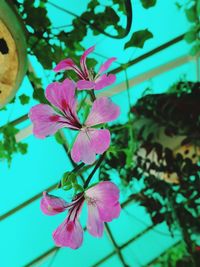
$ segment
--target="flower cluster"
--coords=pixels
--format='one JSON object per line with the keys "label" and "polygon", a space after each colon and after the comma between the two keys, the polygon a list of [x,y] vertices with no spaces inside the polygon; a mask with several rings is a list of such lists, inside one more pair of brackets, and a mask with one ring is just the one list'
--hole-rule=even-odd
{"label": "flower cluster", "polygon": [[[86,164],[93,164],[96,159],[96,154],[102,154],[110,147],[110,134],[109,130],[105,128],[104,124],[113,121],[119,116],[120,110],[108,97],[101,97],[94,100],[86,120],[82,123],[77,114],[77,109],[76,90],[99,90],[111,84],[115,81],[115,75],[111,74],[108,75],[104,73],[116,58],[109,58],[100,68],[97,74],[87,68],[86,61],[86,57],[94,50],[94,46],[85,51],[80,60],[80,68],[69,58],[62,61],[55,67],[54,71],[69,70],[74,70],[78,76],[78,80],[76,83],[70,79],[66,79],[62,82],[53,82],[47,88],[45,94],[49,104],[39,104],[33,107],[30,111],[29,116],[33,124],[33,132],[36,137],[41,138],[55,134],[60,128],[67,128],[78,132],[71,151],[71,158],[76,163],[80,161]],[[54,231],[53,238],[57,246],[66,246],[74,249],[78,248],[82,244],[83,236],[83,230],[78,220],[84,203],[87,202],[88,214],[87,228],[90,234],[96,237],[102,236],[104,223],[118,217],[120,212],[119,195],[119,189],[111,182],[106,181],[98,184],[85,190],[83,188],[73,199],[71,203],[66,203],[65,200],[51,195],[45,192],[41,201],[41,208],[44,213],[48,215],[54,215],[68,209],[68,215],[64,222]],[[90,175],[84,184],[84,188],[87,188],[91,178]],[[96,170],[99,166],[97,162]]]}
{"label": "flower cluster", "polygon": [[111,74],[107,75],[103,73],[109,68],[112,63],[112,62],[116,60],[117,59],[113,57],[107,60],[100,68],[98,73],[94,74],[93,70],[88,70],[86,63],[86,58],[90,53],[94,51],[94,46],[91,47],[85,51],[80,60],[80,68],[74,63],[72,59],[69,58],[61,61],[53,70],[57,72],[63,70],[72,70],[76,72],[79,78],[79,81],[77,82],[77,86],[79,90],[86,90],[90,89],[99,90],[106,87],[106,86],[110,85],[115,82],[116,78],[115,75]]}
{"label": "flower cluster", "polygon": [[97,90],[110,84],[115,80],[115,76],[111,74],[107,76],[107,74],[99,75],[109,67],[111,63],[115,58],[111,58],[102,65],[99,72],[96,77],[92,78],[85,62],[87,56],[94,48],[92,47],[85,51],[85,52],[81,58],[81,65],[82,71],[75,65],[71,59],[67,59],[60,62],[55,69],[56,71],[64,69],[74,69],[82,79],[75,84],[75,82],[69,79],[65,79],[62,83],[56,82],[52,83],[47,87],[45,95],[51,106],[47,104],[40,104],[33,107],[28,115],[33,123],[33,132],[36,137],[41,138],[55,134],[60,129],[65,127],[79,132],[73,146],[71,152],[71,156],[75,163],[76,162],[82,161],[87,164],[93,164],[96,158],[96,154],[102,154],[109,148],[110,142],[110,132],[106,129],[96,129],[97,126],[115,120],[119,115],[120,111],[118,106],[111,102],[109,98],[105,97],[101,97],[95,100],[91,108],[91,110],[85,122],[81,123],[76,112],[77,106],[77,102],[75,98],[75,91],[76,87],[83,89],[93,88]]}
{"label": "flower cluster", "polygon": [[77,194],[71,203],[67,203],[61,198],[56,197],[44,192],[43,197],[41,201],[41,208],[43,212],[47,215],[54,215],[62,212],[68,209],[68,215],[64,221],[53,233],[53,238],[56,245],[61,247],[66,246],[75,249],[79,248],[81,246],[83,239],[83,230],[78,219],[80,215],[84,202],[88,203],[87,204],[88,212],[87,229],[90,234],[96,237],[101,237],[103,233],[104,222],[109,222],[114,219],[118,217],[120,212],[119,195],[119,191],[117,187],[111,182],[105,181],[87,189],[84,193]]}

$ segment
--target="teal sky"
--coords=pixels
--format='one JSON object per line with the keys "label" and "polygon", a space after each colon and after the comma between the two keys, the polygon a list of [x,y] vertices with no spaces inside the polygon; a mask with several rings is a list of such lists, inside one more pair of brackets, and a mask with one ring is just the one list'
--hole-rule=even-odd
{"label": "teal sky", "polygon": [[[41,141],[32,135],[23,140],[29,144],[28,155],[14,155],[10,169],[6,162],[0,162],[0,177],[1,181],[0,194],[0,214],[4,214],[36,195],[57,182],[66,170],[71,170],[72,166],[63,149],[56,141],[54,137],[49,137]],[[96,44],[96,51],[100,56],[93,54],[100,64],[106,59],[113,56],[117,57],[117,62],[113,64],[113,69],[157,47],[186,32],[189,26],[183,12],[178,10],[175,4],[176,0],[158,1],[157,6],[148,10],[142,9],[140,2],[136,0],[133,4],[133,23],[130,35],[122,40],[115,40],[102,35],[92,36],[91,31],[82,43],[86,48]],[[51,236],[52,231],[62,222],[66,214],[49,217],[42,214],[39,207],[39,200],[36,200],[0,222],[0,230],[1,242],[0,246],[2,267],[20,267],[24,266],[55,246]],[[59,249],[55,257],[53,252],[42,261],[32,266],[53,267],[90,267],[115,250],[105,231],[103,238],[97,239],[85,233],[83,246],[79,250],[73,251],[67,248]],[[122,253],[127,263],[132,267],[144,266],[181,238],[178,232],[175,238],[171,238],[166,225],[162,224],[150,230],[123,249]],[[130,202],[121,213],[120,218],[108,224],[118,245],[121,246],[151,225],[150,219],[143,208],[134,203]],[[189,62],[150,79],[144,81],[130,88],[131,104],[134,104],[148,87],[152,88],[152,93],[159,93],[164,92],[174,83],[185,77],[192,81],[196,81],[196,67],[195,62]],[[184,41],[182,41],[128,68],[127,72],[130,79],[154,69],[187,54],[190,48]],[[18,99],[14,105],[8,105],[7,111],[0,112],[0,126],[29,112],[30,108],[37,103],[32,99],[28,105],[21,106]],[[154,38],[146,42],[144,49],[130,48],[124,51],[123,46],[129,39],[132,32],[147,28],[154,34]],[[126,122],[129,108],[126,87],[124,91],[113,96],[112,100],[120,106],[122,112],[117,122]],[[58,5],[62,6],[80,15],[87,5],[88,1],[72,0],[74,1],[50,0]],[[49,14],[55,26],[70,24],[72,17],[48,5]],[[42,77],[44,88],[53,79],[54,73],[45,72],[35,58],[31,56],[30,60],[38,77]],[[104,267],[122,267],[118,255],[114,253],[111,257],[99,266]],[[24,94],[32,96],[32,87],[26,76],[17,94],[18,95]],[[116,83],[104,91],[108,91],[117,85],[125,81],[125,72],[118,73]],[[125,201],[130,192],[121,190],[121,202]],[[22,129],[31,123],[27,120],[17,127]],[[120,185],[117,175],[113,175],[113,180]],[[63,196],[62,192],[58,191],[54,193]],[[68,138],[69,134],[66,129],[65,133]],[[85,214],[82,219],[85,225]],[[138,190],[137,185],[134,190]]]}

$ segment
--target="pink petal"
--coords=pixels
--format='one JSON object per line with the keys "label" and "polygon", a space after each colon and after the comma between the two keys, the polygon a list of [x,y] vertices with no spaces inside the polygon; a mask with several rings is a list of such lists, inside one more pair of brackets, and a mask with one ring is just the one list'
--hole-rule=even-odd
{"label": "pink petal", "polygon": [[83,80],[79,80],[77,83],[77,88],[80,90],[84,90],[93,89],[95,86],[95,82],[91,81]]}
{"label": "pink petal", "polygon": [[76,109],[75,94],[75,84],[69,79],[65,79],[62,83],[56,82],[49,84],[46,90],[46,97],[51,104],[52,104],[60,110],[63,111],[69,106],[73,111]]}
{"label": "pink petal", "polygon": [[66,210],[68,204],[66,203],[64,199],[56,197],[56,196],[51,195],[46,192],[43,193],[43,198],[41,200],[40,207],[44,214],[49,215],[53,215],[57,214]]}
{"label": "pink petal", "polygon": [[113,74],[108,74],[110,75],[103,74],[103,75],[96,79],[95,83],[96,83],[94,90],[99,90],[105,87],[110,85],[116,81],[116,76]]}
{"label": "pink petal", "polygon": [[99,217],[103,222],[107,222],[111,221],[119,216],[121,208],[119,202],[119,190],[115,184],[111,182],[107,181],[103,182],[101,182],[97,185],[90,188],[86,191],[86,201],[88,196],[89,200],[90,199],[94,200],[99,212]]}
{"label": "pink petal", "polygon": [[56,245],[60,247],[69,247],[73,249],[76,249],[80,247],[82,243],[83,239],[83,230],[80,224],[77,220],[75,221],[68,220],[68,217],[53,233],[53,238],[54,240]]}
{"label": "pink petal", "polygon": [[52,109],[49,105],[44,104],[40,104],[31,108],[31,109],[29,113],[29,117],[33,123],[33,133],[36,137],[40,138],[44,138],[49,135],[52,135],[56,133],[58,129],[65,127],[68,127],[68,124],[66,120]]}
{"label": "pink petal", "polygon": [[92,235],[96,237],[101,237],[103,233],[104,225],[104,223],[100,220],[99,215],[99,213],[97,207],[95,205],[88,203],[88,215],[87,226],[88,232]]}
{"label": "pink petal", "polygon": [[46,97],[49,101],[52,104],[56,107],[61,111],[68,122],[71,126],[70,127],[74,129],[78,129],[80,125],[80,124],[79,120],[77,116],[76,109],[77,104],[75,98],[75,84],[70,80],[65,78],[64,82],[60,83],[56,82],[52,83],[47,87],[46,92]]}
{"label": "pink petal", "polygon": [[88,70],[86,64],[86,59],[89,54],[94,51],[95,46],[91,46],[93,47],[88,48],[83,54],[80,60],[80,65],[83,72],[86,77],[85,78],[88,76]]}
{"label": "pink petal", "polygon": [[91,164],[95,161],[96,157],[95,158],[95,153],[92,149],[90,143],[90,141],[85,133],[86,132],[81,131],[78,135],[75,141],[71,151],[71,156],[74,162],[77,162],[82,161],[86,164]]}
{"label": "pink petal", "polygon": [[105,63],[101,65],[99,72],[99,74],[100,74],[108,69],[112,63],[112,62],[116,60],[116,59],[117,58],[113,57],[109,59],[105,62]]}
{"label": "pink petal", "polygon": [[76,64],[74,63],[72,59],[68,58],[66,59],[65,59],[58,63],[54,69],[52,69],[56,72],[58,72],[64,70],[74,70],[80,77],[82,74],[80,70]]}
{"label": "pink petal", "polygon": [[71,153],[72,159],[76,162],[82,161],[86,164],[92,164],[95,162],[96,158],[96,154],[101,154],[105,152],[108,148],[110,144],[110,134],[108,130],[99,130],[90,128],[88,129],[82,130],[78,135],[73,146]]}
{"label": "pink petal", "polygon": [[120,114],[120,110],[119,106],[115,105],[109,98],[105,97],[100,97],[94,101],[91,111],[85,123],[85,125],[90,126],[92,126],[104,123],[109,122],[116,119],[119,115]]}
{"label": "pink petal", "polygon": [[102,154],[109,148],[110,144],[110,134],[109,130],[105,129],[94,129],[90,128],[89,132],[90,140],[92,148],[95,152],[97,154]]}
{"label": "pink petal", "polygon": [[77,198],[78,202],[70,209],[68,215],[66,219],[53,233],[53,238],[55,242],[56,245],[62,247],[69,247],[73,249],[76,249],[81,246],[83,239],[83,230],[78,220],[81,212],[84,201],[83,195],[81,195],[81,196]]}
{"label": "pink petal", "polygon": [[120,214],[121,208],[120,204],[119,203],[118,201],[115,205],[111,206],[108,207],[110,208],[105,208],[104,204],[100,203],[98,206],[99,213],[100,219],[104,222],[109,222],[116,218],[118,218]]}

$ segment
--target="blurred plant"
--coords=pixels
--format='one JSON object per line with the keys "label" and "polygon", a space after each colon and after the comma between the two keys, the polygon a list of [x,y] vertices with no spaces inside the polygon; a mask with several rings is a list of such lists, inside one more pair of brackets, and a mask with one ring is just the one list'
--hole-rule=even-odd
{"label": "blurred plant", "polygon": [[[106,5],[100,3],[102,1],[95,0],[88,3],[86,11],[79,15],[69,11],[65,6],[59,6],[50,1],[45,0],[41,0],[37,2],[33,0],[28,1],[14,0],[14,2],[18,9],[26,26],[28,42],[28,52],[36,56],[38,60],[45,69],[52,69],[54,63],[57,63],[67,55],[77,61],[79,52],[84,50],[81,42],[88,33],[89,29],[91,30],[94,35],[104,34],[112,38],[123,38],[129,33],[132,21],[132,12],[131,3],[129,0],[123,1],[110,0]],[[70,25],[53,26],[47,8],[50,6],[60,10],[65,13],[74,17]],[[120,16],[127,16],[127,23],[126,27],[122,26],[121,23]],[[94,59],[87,63],[91,66],[89,67],[94,67],[97,63]],[[108,27],[115,31],[117,35],[111,35],[107,30]]]}
{"label": "blurred plant", "polygon": [[[200,231],[200,225],[199,221],[200,211],[199,207],[200,191],[200,168],[199,164],[200,150],[200,109],[199,105],[200,93],[200,83],[184,82],[180,82],[173,86],[173,93],[154,95],[147,95],[141,98],[131,109],[131,116],[135,116],[131,124],[115,125],[110,128],[113,138],[112,146],[109,150],[104,164],[100,169],[100,179],[105,180],[109,173],[117,172],[123,184],[127,186],[132,185],[131,189],[134,190],[134,185],[140,184],[141,191],[132,193],[131,199],[134,199],[144,206],[150,215],[155,225],[160,223],[166,221],[172,234],[174,229],[178,228],[181,230],[188,252],[193,256],[193,251],[191,235]],[[132,161],[129,160],[131,151],[128,142],[130,138],[129,132],[130,126],[134,134],[135,149],[132,155]],[[175,148],[170,148],[169,143],[173,143],[177,135],[179,138]],[[159,138],[161,132],[163,137]]]}
{"label": "blurred plant", "polygon": [[[155,260],[146,266],[147,267],[186,267],[193,266],[193,262],[192,262],[190,257],[189,257],[187,252],[185,248],[184,242],[180,241],[182,242],[180,242],[166,251]],[[200,264],[200,256],[199,247],[194,245],[194,262],[196,266],[199,266]]]}
{"label": "blurred plant", "polygon": [[19,130],[12,125],[11,124],[7,124],[1,127],[0,128],[0,160],[5,160],[7,161],[9,166],[10,166],[13,154],[17,153],[26,154],[27,152],[27,144],[20,142],[16,142],[15,136]]}
{"label": "blurred plant", "polygon": [[191,26],[188,31],[185,35],[184,38],[186,41],[188,43],[192,45],[190,52],[193,56],[198,54],[200,50],[200,0],[179,0],[176,4],[179,9],[183,9],[185,13],[187,19],[191,25]]}

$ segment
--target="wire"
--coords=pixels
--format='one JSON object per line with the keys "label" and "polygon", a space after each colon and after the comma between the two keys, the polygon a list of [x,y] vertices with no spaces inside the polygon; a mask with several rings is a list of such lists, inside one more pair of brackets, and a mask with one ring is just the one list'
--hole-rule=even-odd
{"label": "wire", "polygon": [[[149,227],[149,225],[142,220],[138,218],[134,215],[128,211],[124,208],[123,210],[126,214],[134,219],[140,223],[147,227]],[[171,235],[167,233],[161,231],[154,228],[152,228],[152,232],[153,231],[161,235],[171,237]],[[180,234],[175,234],[174,237],[182,237],[182,235]]]}
{"label": "wire", "polygon": [[51,267],[55,260],[58,254],[59,250],[60,249],[57,249],[52,257],[50,263],[49,261],[48,267]]}
{"label": "wire", "polygon": [[124,3],[126,11],[127,19],[126,27],[124,31],[121,33],[117,35],[112,35],[104,31],[99,27],[93,23],[92,23],[88,20],[84,18],[79,17],[78,15],[62,7],[55,4],[50,1],[47,2],[47,4],[48,4],[66,13],[67,13],[72,16],[77,18],[83,23],[89,25],[89,26],[102,34],[103,34],[111,38],[117,39],[121,39],[125,37],[129,34],[131,28],[132,22],[132,9],[131,0],[125,0]]}

